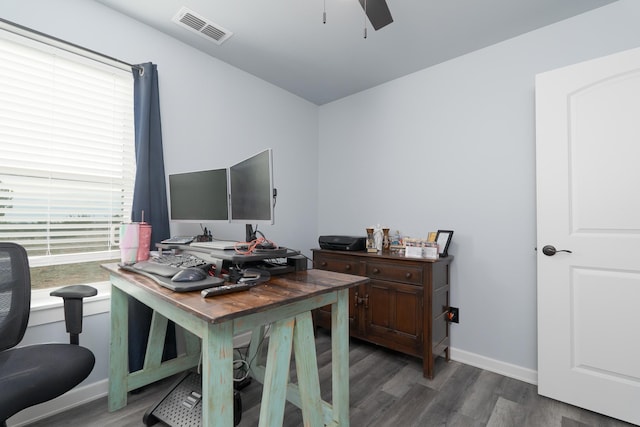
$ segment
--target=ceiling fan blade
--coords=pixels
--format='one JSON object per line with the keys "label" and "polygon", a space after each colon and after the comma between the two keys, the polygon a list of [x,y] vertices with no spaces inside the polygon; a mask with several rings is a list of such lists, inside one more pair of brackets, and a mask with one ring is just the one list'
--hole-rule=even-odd
{"label": "ceiling fan blade", "polygon": [[[393,22],[393,18],[387,5],[386,0],[367,0],[366,9],[366,14],[370,21],[374,29],[377,30]],[[364,10],[365,8],[365,0],[359,0],[359,1]]]}

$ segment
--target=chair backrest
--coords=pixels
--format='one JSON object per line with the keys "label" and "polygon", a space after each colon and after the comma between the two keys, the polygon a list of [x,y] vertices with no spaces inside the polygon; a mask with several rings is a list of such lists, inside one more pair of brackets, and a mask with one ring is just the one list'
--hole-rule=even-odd
{"label": "chair backrest", "polygon": [[23,247],[14,243],[0,242],[0,351],[16,346],[22,339],[26,330],[30,311],[31,286],[30,275],[27,253]]}

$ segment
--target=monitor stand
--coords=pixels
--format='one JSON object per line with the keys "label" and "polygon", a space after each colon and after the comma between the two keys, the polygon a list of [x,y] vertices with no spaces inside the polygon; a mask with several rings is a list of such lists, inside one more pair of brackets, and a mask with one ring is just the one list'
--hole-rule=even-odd
{"label": "monitor stand", "polygon": [[251,224],[246,224],[246,237],[245,241],[248,242],[252,242],[250,241],[256,240],[257,236],[256,234],[257,228],[256,226],[256,230],[254,230]]}

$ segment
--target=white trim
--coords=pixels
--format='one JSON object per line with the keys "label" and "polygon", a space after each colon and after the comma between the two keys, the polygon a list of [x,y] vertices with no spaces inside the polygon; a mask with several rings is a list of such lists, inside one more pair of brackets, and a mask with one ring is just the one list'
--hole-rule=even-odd
{"label": "white trim", "polygon": [[538,383],[538,375],[537,371],[494,359],[466,351],[454,348],[450,348],[450,356],[452,360],[500,374],[508,377],[535,385]]}
{"label": "white trim", "polygon": [[57,398],[26,409],[15,415],[7,420],[8,427],[14,427],[25,426],[36,421],[46,418],[92,401],[105,396],[108,394],[108,379],[104,379],[81,387],[77,387]]}
{"label": "white trim", "polygon": [[[99,261],[110,262],[120,259],[120,249],[114,249],[110,251],[89,252],[85,253],[64,254],[41,256],[29,256],[29,267],[38,267],[56,265],[76,263]],[[115,229],[116,226],[112,226],[111,233],[111,237],[114,237],[114,233],[118,233]],[[114,241],[113,246],[118,246]]]}

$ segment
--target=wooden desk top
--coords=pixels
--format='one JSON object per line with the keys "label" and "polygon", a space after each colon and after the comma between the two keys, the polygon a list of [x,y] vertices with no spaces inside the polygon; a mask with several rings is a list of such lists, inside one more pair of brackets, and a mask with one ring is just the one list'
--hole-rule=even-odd
{"label": "wooden desk top", "polygon": [[289,273],[284,275],[272,276],[268,282],[261,283],[246,291],[237,292],[208,298],[202,298],[199,291],[177,293],[161,286],[151,279],[138,274],[120,269],[117,263],[101,265],[112,274],[120,277],[162,299],[212,323],[218,323],[250,314],[264,311],[302,300],[334,291],[351,287],[368,282],[370,278],[315,269]]}

